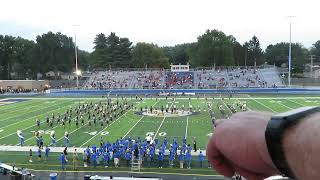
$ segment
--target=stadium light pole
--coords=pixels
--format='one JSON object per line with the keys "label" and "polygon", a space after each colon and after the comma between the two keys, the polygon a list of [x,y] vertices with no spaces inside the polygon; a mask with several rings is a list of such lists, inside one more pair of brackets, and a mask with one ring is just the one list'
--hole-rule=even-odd
{"label": "stadium light pole", "polygon": [[291,34],[292,18],[295,16],[288,16],[289,20],[289,45],[288,60],[288,86],[291,87],[291,36],[292,32]]}
{"label": "stadium light pole", "polygon": [[78,89],[79,85],[79,77],[78,62],[77,48],[76,37],[76,27],[79,25],[73,25],[74,27],[74,31],[75,35],[74,33],[75,41],[75,66],[76,80],[76,86]]}

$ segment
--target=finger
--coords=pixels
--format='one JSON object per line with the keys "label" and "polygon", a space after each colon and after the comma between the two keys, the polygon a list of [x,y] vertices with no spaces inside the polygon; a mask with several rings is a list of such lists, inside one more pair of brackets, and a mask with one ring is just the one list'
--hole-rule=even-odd
{"label": "finger", "polygon": [[269,177],[268,175],[260,174],[258,174],[254,172],[252,172],[237,166],[234,166],[235,171],[239,174],[244,177],[248,180],[263,180]]}
{"label": "finger", "polygon": [[233,168],[230,164],[228,160],[222,155],[218,149],[215,144],[215,137],[217,136],[212,136],[207,146],[207,155],[208,159],[212,165],[215,170],[216,170],[223,175],[228,177],[232,177],[233,176],[235,172]]}

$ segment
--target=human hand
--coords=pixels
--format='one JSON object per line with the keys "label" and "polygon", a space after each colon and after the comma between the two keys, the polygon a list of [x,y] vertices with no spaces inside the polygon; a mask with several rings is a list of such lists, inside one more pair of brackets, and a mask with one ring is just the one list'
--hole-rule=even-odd
{"label": "human hand", "polygon": [[233,176],[236,173],[241,175],[249,180],[261,180],[278,173],[277,169],[275,168],[269,155],[265,139],[265,130],[268,122],[272,114],[265,112],[258,112],[248,111],[246,112],[241,112],[234,114],[227,120],[221,120],[216,124],[216,128],[207,146],[207,155],[210,162],[214,168],[216,170],[223,175],[229,177]]}

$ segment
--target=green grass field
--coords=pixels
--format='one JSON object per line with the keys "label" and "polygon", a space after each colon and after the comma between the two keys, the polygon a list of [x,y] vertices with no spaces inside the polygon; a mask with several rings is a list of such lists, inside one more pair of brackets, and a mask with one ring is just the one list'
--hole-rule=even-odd
{"label": "green grass field", "polygon": [[[127,99],[135,105],[137,109],[133,108],[127,111],[108,126],[101,127],[99,123],[95,126],[89,128],[86,122],[84,126],[76,127],[74,122],[70,125],[67,124],[65,129],[59,124],[54,124],[53,128],[49,128],[45,122],[45,117],[53,112],[58,113],[64,113],[68,108],[77,106],[80,104],[92,101],[93,102],[105,101],[105,99],[99,98],[32,98],[21,101],[22,97],[13,104],[0,103],[0,145],[17,145],[19,142],[16,132],[19,128],[24,133],[25,139],[25,145],[36,145],[36,140],[32,133],[37,130],[35,119],[38,118],[42,121],[40,129],[47,133],[43,133],[44,144],[50,144],[50,131],[54,130],[57,138],[57,146],[63,146],[63,136],[65,131],[68,131],[70,135],[70,146],[83,147],[94,144],[99,145],[101,136],[104,141],[113,142],[120,137],[145,138],[148,133],[161,141],[166,137],[171,144],[173,138],[177,138],[180,145],[183,137],[187,136],[187,142],[191,144],[194,137],[200,149],[205,149],[209,137],[212,132],[212,126],[206,103],[211,103],[217,118],[221,118],[222,116],[217,108],[218,104],[222,105],[228,114],[232,112],[228,109],[227,104],[232,104],[238,102],[246,102],[248,109],[260,111],[270,111],[274,113],[278,113],[304,106],[320,106],[320,98],[316,97],[290,96],[286,97],[272,96],[259,96],[255,97],[245,96],[222,99],[218,97],[213,98],[212,96],[207,99],[191,97],[191,101],[186,97],[177,98],[173,103],[172,98],[167,99],[163,98],[156,99],[147,98],[141,101],[129,98]],[[174,103],[178,108],[183,105],[188,108],[190,103],[197,112],[195,115],[176,117],[154,117],[136,114],[136,111],[140,111],[140,107],[152,106],[158,109],[162,106],[166,107],[167,103],[171,107]],[[10,163],[19,163],[23,164],[27,162],[27,158],[23,159],[13,155],[9,160],[6,153],[0,153],[0,159]]]}

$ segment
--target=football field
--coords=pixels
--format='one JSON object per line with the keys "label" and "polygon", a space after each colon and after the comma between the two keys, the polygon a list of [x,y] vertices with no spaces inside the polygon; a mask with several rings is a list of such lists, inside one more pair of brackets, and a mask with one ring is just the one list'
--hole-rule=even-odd
{"label": "football field", "polygon": [[[165,98],[145,98],[142,100],[138,100],[128,97],[128,101],[134,105],[134,107],[126,111],[114,120],[108,125],[101,125],[98,123],[89,127],[87,121],[77,127],[73,121],[70,125],[66,124],[65,128],[59,123],[55,123],[52,128],[45,123],[45,118],[53,113],[58,114],[62,114],[71,107],[77,107],[82,104],[91,102],[95,103],[100,102],[105,102],[106,100],[102,98],[35,98],[3,99],[0,102],[0,145],[18,145],[19,141],[17,134],[17,130],[21,130],[25,137],[25,145],[36,145],[35,131],[41,131],[45,145],[50,144],[50,132],[55,131],[57,142],[57,146],[64,146],[63,141],[63,136],[66,131],[69,133],[70,142],[70,146],[83,147],[100,144],[101,138],[104,142],[108,141],[112,143],[121,137],[125,138],[129,137],[136,139],[139,137],[144,139],[149,134],[155,139],[159,139],[160,143],[166,137],[171,144],[173,138],[177,138],[180,145],[183,137],[187,137],[187,143],[191,143],[195,139],[200,149],[205,149],[208,139],[212,132],[212,126],[210,116],[208,112],[208,104],[210,104],[217,118],[223,118],[217,106],[223,106],[227,114],[230,115],[232,111],[227,106],[239,103],[246,103],[249,110],[266,111],[277,113],[286,111],[303,106],[320,106],[320,98],[316,97],[290,96],[286,97],[272,96],[256,96],[258,97],[245,96],[229,98],[224,98],[208,96],[207,99],[194,97],[183,97],[172,99],[171,97]],[[143,114],[139,111],[152,107],[160,111],[161,107],[175,107],[180,110],[183,107],[189,107],[193,107],[192,114],[177,114],[172,116]],[[36,118],[39,118],[41,122],[39,130],[36,124]],[[119,97],[119,101],[123,100]],[[241,111],[238,107],[237,111]],[[113,101],[117,100],[114,97]]]}

